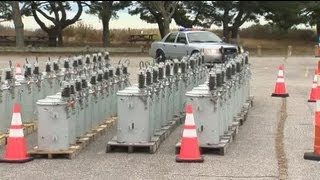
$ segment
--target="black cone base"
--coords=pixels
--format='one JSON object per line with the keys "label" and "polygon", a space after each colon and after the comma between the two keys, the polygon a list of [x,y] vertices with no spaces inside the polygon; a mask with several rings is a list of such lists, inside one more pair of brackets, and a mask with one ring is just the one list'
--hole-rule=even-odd
{"label": "black cone base", "polygon": [[32,157],[27,157],[29,158],[18,160],[12,160],[4,159],[0,159],[0,163],[23,163],[28,162],[34,160],[34,158]]}
{"label": "black cone base", "polygon": [[272,95],[270,96],[275,97],[289,97],[289,94],[288,93],[284,94],[278,94],[272,93]]}
{"label": "black cone base", "polygon": [[320,155],[313,154],[315,153],[313,152],[308,152],[304,154],[304,159],[309,160],[320,161]]}
{"label": "black cone base", "polygon": [[200,156],[200,159],[180,159],[179,156],[176,156],[176,162],[180,162],[179,163],[183,162],[196,163],[200,163],[204,162],[204,160],[203,156]]}

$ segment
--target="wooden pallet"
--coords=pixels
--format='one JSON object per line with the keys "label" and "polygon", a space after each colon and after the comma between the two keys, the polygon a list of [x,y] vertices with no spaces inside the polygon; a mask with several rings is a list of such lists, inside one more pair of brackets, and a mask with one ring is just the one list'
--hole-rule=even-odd
{"label": "wooden pallet", "polygon": [[37,131],[37,122],[35,121],[33,122],[24,122],[23,124],[24,134],[25,136],[30,134],[36,131]]}
{"label": "wooden pallet", "polygon": [[[201,144],[199,145],[200,153],[203,154],[209,154],[225,155],[229,146],[230,142],[229,141],[225,139],[221,139],[219,143],[220,144]],[[176,145],[175,153],[178,154],[179,154],[180,150],[181,142],[178,142]]]}
{"label": "wooden pallet", "polygon": [[38,146],[34,147],[34,149],[29,151],[28,153],[30,157],[31,156],[37,158],[45,158],[50,159],[63,158],[74,159],[78,154],[82,148],[81,147],[80,145],[73,145],[69,148],[65,150],[55,150],[57,151],[49,150],[42,150],[38,149]]}
{"label": "wooden pallet", "polygon": [[38,158],[46,158],[50,159],[63,158],[73,159],[77,155],[78,155],[81,150],[88,146],[91,142],[104,135],[108,129],[115,125],[117,120],[116,116],[108,119],[97,127],[93,129],[88,133],[87,133],[83,136],[78,138],[76,142],[76,144],[72,145],[67,149],[63,150],[51,151],[53,150],[42,150],[37,147],[38,146],[35,147],[30,151],[28,153],[30,156]]}
{"label": "wooden pallet", "polygon": [[246,104],[245,102],[240,113],[235,117],[234,116],[235,121],[236,121],[240,122],[240,126],[241,124],[242,126],[247,119],[248,113],[250,109],[253,105],[253,96],[250,96],[246,102]]}
{"label": "wooden pallet", "polygon": [[115,136],[112,140],[107,143],[106,152],[106,153],[113,152],[126,152],[130,153],[137,152],[147,152],[152,154],[156,152],[162,142],[169,137],[169,136],[173,131],[180,123],[181,122],[181,118],[180,117],[176,117],[165,126],[163,126],[160,130],[156,132],[154,136],[152,137],[150,142],[139,142],[135,143],[119,142],[117,141],[117,137]]}
{"label": "wooden pallet", "polygon": [[160,137],[158,136],[153,136],[150,142],[143,142],[133,143],[119,142],[117,141],[117,137],[115,137],[110,141],[107,143],[106,152],[115,152],[113,151],[120,152],[126,152],[130,153],[137,152],[147,152],[152,154],[155,153],[158,148],[160,144]]}
{"label": "wooden pallet", "polygon": [[84,147],[88,146],[90,143],[94,141],[98,138],[104,135],[107,131],[109,129],[115,125],[117,120],[117,117],[110,117],[112,118],[108,118],[105,122],[101,124],[97,127],[93,129],[89,132],[87,133],[83,136],[77,139],[76,144],[81,146]]}
{"label": "wooden pallet", "polygon": [[9,134],[0,134],[0,145],[2,145],[6,144],[7,135]]}

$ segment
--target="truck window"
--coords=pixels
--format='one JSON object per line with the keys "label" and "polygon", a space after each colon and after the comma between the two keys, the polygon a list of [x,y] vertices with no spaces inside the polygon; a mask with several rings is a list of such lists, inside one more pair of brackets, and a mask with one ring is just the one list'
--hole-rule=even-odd
{"label": "truck window", "polygon": [[166,38],[165,42],[174,43],[175,41],[175,39],[177,35],[177,33],[172,33]]}

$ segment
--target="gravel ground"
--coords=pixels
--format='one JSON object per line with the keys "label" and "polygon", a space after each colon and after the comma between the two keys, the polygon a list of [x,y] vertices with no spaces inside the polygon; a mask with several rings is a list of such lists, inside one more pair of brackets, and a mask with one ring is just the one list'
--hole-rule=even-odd
{"label": "gravel ground", "polygon": [[[304,160],[303,156],[304,152],[311,151],[313,146],[313,118],[314,104],[307,104],[308,95],[312,84],[313,73],[311,69],[316,66],[316,59],[312,57],[291,57],[284,62],[282,57],[265,57],[261,58],[251,57],[252,73],[251,91],[255,98],[254,105],[249,114],[247,121],[239,128],[239,133],[229,147],[225,156],[209,155],[204,155],[205,163],[175,163],[175,145],[182,135],[182,126],[178,127],[161,145],[155,154],[136,153],[132,154],[122,153],[105,153],[106,144],[116,133],[115,128],[111,129],[106,135],[101,137],[87,147],[73,160],[61,159],[38,159],[25,164],[0,164],[0,179],[279,179],[275,143],[275,138],[277,123],[281,106],[281,98],[271,98],[278,71],[277,66],[285,62],[285,74],[287,89],[290,95],[287,101],[287,110],[288,116],[285,123],[284,137],[285,153],[288,164],[288,179],[319,179],[319,173],[320,163]],[[136,83],[139,60],[151,60],[147,57],[138,57],[120,56],[112,57],[115,64],[120,59],[131,58],[130,70],[132,83]],[[2,68],[8,59],[23,62],[25,57],[11,56],[0,56],[0,64]],[[28,147],[31,148],[37,144],[36,140],[37,136],[36,132],[27,137]],[[0,149],[1,157],[4,151],[3,145]],[[45,60],[46,56],[41,56],[39,60]],[[308,66],[310,73],[305,73]],[[32,54],[28,59],[32,59]]]}

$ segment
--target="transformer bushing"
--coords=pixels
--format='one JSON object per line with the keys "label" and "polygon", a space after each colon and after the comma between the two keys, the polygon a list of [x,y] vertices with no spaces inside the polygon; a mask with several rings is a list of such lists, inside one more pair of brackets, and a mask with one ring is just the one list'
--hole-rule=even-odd
{"label": "transformer bushing", "polygon": [[160,83],[158,77],[159,79],[159,70],[157,66],[153,66],[152,78],[153,86],[152,84],[154,96],[154,113],[155,131],[159,131],[161,128],[162,108],[162,99]]}
{"label": "transformer bushing", "polygon": [[146,81],[145,90],[146,90],[148,95],[149,109],[149,114],[150,132],[151,134],[155,134],[156,133],[156,129],[155,114],[156,106],[155,97],[156,95],[154,91],[152,79],[152,69],[151,67],[147,67],[145,70],[145,75]]}
{"label": "transformer bushing", "polygon": [[165,77],[164,78],[165,72],[165,67],[163,62],[161,62],[160,64],[159,62],[158,72],[159,86],[160,90],[159,94],[161,99],[161,108],[160,123],[162,127],[166,125],[167,125],[167,100],[167,94],[164,92],[166,92]]}
{"label": "transformer bushing", "polygon": [[85,122],[84,129],[86,132],[90,131],[92,127],[91,124],[91,108],[92,110],[91,103],[91,98],[92,98],[90,94],[90,88],[89,88],[86,76],[82,76],[81,79],[82,84],[82,88],[84,99],[84,106]]}
{"label": "transformer bushing", "polygon": [[33,84],[31,77],[31,65],[27,63],[26,65],[26,69],[24,75],[16,79],[16,81],[20,83],[20,90],[18,96],[19,100],[17,101],[20,103],[21,107],[21,116],[22,122],[31,122],[35,120],[34,108],[33,99],[33,88],[32,90]]}
{"label": "transformer bushing", "polygon": [[117,80],[114,76],[114,69],[111,65],[109,68],[109,76],[111,89],[110,93],[111,91],[111,104],[112,102],[111,109],[111,116],[113,117],[117,116],[117,96],[116,94],[118,90],[117,84]]}
{"label": "transformer bushing", "polygon": [[41,88],[41,76],[38,63],[38,61],[36,58],[36,64],[35,62],[34,67],[32,73],[32,82],[33,80],[32,88],[33,100],[33,104],[34,114],[36,118],[38,114],[38,111],[37,104],[36,104],[39,99],[43,99],[39,96],[41,96],[43,88]]}
{"label": "transformer bushing", "polygon": [[123,84],[123,88],[130,86],[131,82],[130,84],[129,78],[128,67],[130,63],[129,60],[126,60],[122,65],[122,74]]}
{"label": "transformer bushing", "polygon": [[76,128],[75,113],[74,106],[75,104],[71,90],[71,85],[69,82],[63,81],[62,84],[63,90],[62,88],[61,96],[63,101],[67,102],[66,106],[65,107],[65,113],[67,114],[66,117],[68,118],[69,136],[70,144],[72,144],[75,142],[76,138]]}
{"label": "transformer bushing", "polygon": [[[70,97],[68,101],[69,101],[69,112],[71,120],[70,120],[72,124],[73,136],[74,138],[79,137],[81,133],[79,129],[77,127],[79,123],[79,114],[77,112],[77,108],[76,110],[77,105],[75,87],[75,83],[72,79],[70,82],[69,80],[70,90]],[[75,142],[75,139],[74,140]]]}
{"label": "transformer bushing", "polygon": [[[103,119],[104,121],[105,115],[104,107],[105,97],[105,92],[103,86],[103,72],[102,70],[98,70],[97,80],[97,84],[98,100],[98,104],[97,125],[101,123],[102,123]],[[98,58],[99,60],[99,55]]]}
{"label": "transformer bushing", "polygon": [[92,76],[90,80],[90,86],[89,84],[90,90],[89,92],[90,96],[90,101],[89,105],[91,109],[91,116],[90,121],[91,119],[91,125],[90,129],[91,129],[97,126],[98,118],[98,94],[97,89],[96,74],[92,75]]}
{"label": "transformer bushing", "polygon": [[112,99],[110,91],[111,91],[109,79],[109,70],[110,69],[106,68],[104,70],[103,80],[104,78],[103,83],[105,100],[104,104],[103,108],[104,106],[105,117],[108,118],[111,116],[111,106],[112,102],[111,101]]}
{"label": "transformer bushing", "polygon": [[226,105],[226,91],[223,85],[222,80],[222,72],[220,68],[217,68],[216,71],[216,76],[217,88],[217,92],[220,97],[220,110],[221,108],[220,118],[222,121],[222,125],[221,129],[223,129],[223,132],[226,133],[228,132],[228,124],[227,115],[228,111]]}
{"label": "transformer bushing", "polygon": [[13,99],[13,80],[12,73],[10,68],[6,68],[5,71],[5,79],[3,83],[2,82],[1,90],[2,96],[1,101],[1,107],[0,111],[1,115],[0,124],[0,131],[1,133],[5,133],[7,132],[11,122],[11,118],[12,114],[10,116],[10,110],[12,113],[13,103],[12,105]]}
{"label": "transformer bushing", "polygon": [[196,69],[196,62],[194,58],[192,56],[189,60],[190,68],[190,70],[189,75],[190,73],[189,80],[189,86],[188,91],[192,91],[190,90],[194,89],[192,88],[197,86]]}
{"label": "transformer bushing", "polygon": [[172,120],[173,116],[173,98],[173,82],[172,71],[172,67],[169,61],[167,61],[165,65],[166,85],[165,83],[166,87],[165,92],[167,96],[167,118],[166,116],[167,123]]}
{"label": "transformer bushing", "polygon": [[180,74],[181,72],[180,89],[180,104],[179,106],[180,112],[184,112],[185,111],[186,101],[186,97],[185,95],[187,91],[188,85],[188,80],[187,63],[185,59],[182,59],[180,65],[181,69]]}
{"label": "transformer bushing", "polygon": [[41,82],[41,93],[39,98],[42,99],[46,97],[48,95],[52,95],[54,94],[53,90],[54,90],[53,86],[54,82],[54,78],[51,71],[51,63],[49,62],[47,62],[45,66],[45,72],[42,73]]}
{"label": "transformer bushing", "polygon": [[232,107],[233,109],[233,100],[231,91],[231,87],[226,80],[226,72],[225,65],[223,64],[221,64],[220,69],[221,67],[222,81],[223,88],[225,92],[225,96],[224,96],[226,100],[225,104],[226,108],[229,111],[226,113],[226,117],[227,123],[229,126],[230,127],[232,126],[233,118]]}
{"label": "transformer bushing", "polygon": [[181,83],[180,85],[181,79],[179,71],[179,64],[180,64],[178,60],[176,58],[173,63],[173,84],[172,88],[173,100],[173,117],[179,117],[180,115],[181,110],[180,108],[181,104],[180,106],[181,97],[180,95]]}
{"label": "transformer bushing", "polygon": [[59,63],[60,62],[54,61],[53,64],[53,68],[55,76],[54,85],[53,83],[54,88],[53,88],[55,93],[60,92],[61,90],[61,84],[64,79],[64,74],[61,69]]}
{"label": "transformer bushing", "polygon": [[75,99],[76,103],[75,102],[76,108],[75,108],[77,115],[78,119],[77,120],[76,128],[78,133],[76,133],[76,137],[80,137],[84,135],[86,133],[85,126],[86,122],[85,121],[85,100],[82,89],[82,83],[80,77],[78,77],[75,83],[75,87],[76,93]]}

